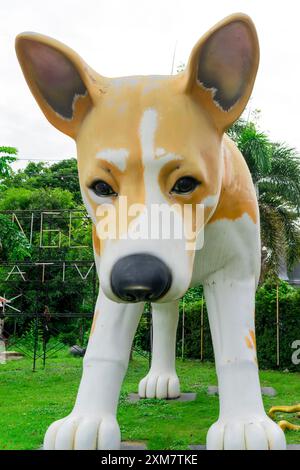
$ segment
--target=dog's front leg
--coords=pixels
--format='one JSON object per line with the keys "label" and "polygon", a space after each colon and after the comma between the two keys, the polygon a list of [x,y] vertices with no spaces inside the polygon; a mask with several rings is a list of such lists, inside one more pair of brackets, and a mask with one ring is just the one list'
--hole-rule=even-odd
{"label": "dog's front leg", "polygon": [[254,276],[246,279],[232,279],[232,275],[221,271],[211,276],[204,285],[205,293],[214,348],[220,400],[220,413],[218,421],[210,428],[207,437],[207,449],[284,449],[286,445],[283,431],[265,414],[261,393],[256,355],[254,324],[255,294],[255,283]]}
{"label": "dog's front leg", "polygon": [[148,375],[142,379],[139,385],[139,396],[142,398],[177,398],[180,394],[180,386],[178,377],[176,373],[175,362],[176,334],[178,322],[179,311],[178,301],[168,303],[152,304],[153,334],[152,362]]}
{"label": "dog's front leg", "polygon": [[132,341],[143,309],[143,304],[126,305],[113,302],[107,299],[101,291],[96,307],[94,321],[86,353],[83,362],[83,373],[74,409],[67,417],[55,422],[49,427],[44,440],[44,449],[106,449],[111,450],[120,448],[120,432],[116,417],[118,401],[121,385],[127,368]]}

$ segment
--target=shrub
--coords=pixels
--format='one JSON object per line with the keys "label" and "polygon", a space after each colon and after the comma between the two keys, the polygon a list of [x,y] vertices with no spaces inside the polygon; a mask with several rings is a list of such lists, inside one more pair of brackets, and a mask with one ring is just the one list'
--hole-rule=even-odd
{"label": "shrub", "polygon": [[[267,283],[258,289],[256,296],[256,329],[259,365],[263,368],[277,368],[277,332],[276,301],[277,295],[276,290],[276,286]],[[300,370],[300,366],[292,363],[291,358],[293,351],[292,344],[296,339],[300,340],[300,290],[294,288],[282,281],[278,286],[279,322],[279,367],[291,370]]]}
{"label": "shrub", "polygon": [[[183,358],[201,359],[201,314],[202,302],[204,302],[203,335],[203,360],[214,361],[213,350],[205,301],[202,296],[202,288],[189,290],[180,304],[180,315],[177,333],[177,342],[176,353],[178,357],[182,357],[183,317],[184,308],[184,343]],[[259,366],[263,368],[277,368],[277,350],[276,285],[266,283],[258,289],[256,296],[256,330]],[[293,351],[292,344],[295,340],[300,340],[300,290],[294,288],[285,282],[279,282],[278,288],[279,308],[279,347],[280,357],[279,368],[300,371],[300,365],[293,364],[291,359]],[[142,349],[149,350],[149,327],[144,320],[139,327],[136,340]]]}

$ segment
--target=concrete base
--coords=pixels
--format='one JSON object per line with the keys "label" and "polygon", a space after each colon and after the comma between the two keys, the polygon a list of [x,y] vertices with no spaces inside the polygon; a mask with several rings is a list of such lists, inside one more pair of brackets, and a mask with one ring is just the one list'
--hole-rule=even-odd
{"label": "concrete base", "polygon": [[261,390],[263,395],[273,397],[277,395],[277,394],[276,390],[272,387],[261,387]]}
{"label": "concrete base", "polygon": [[[164,401],[169,402],[182,402],[195,401],[197,396],[197,394],[195,393],[182,393],[178,398],[170,399],[164,399]],[[131,403],[135,403],[142,400],[147,400],[147,398],[140,398],[138,394],[139,393],[130,393],[128,396],[127,401]]]}
{"label": "concrete base", "polygon": [[207,394],[211,396],[218,395],[218,386],[208,386],[207,390]]}
{"label": "concrete base", "polygon": [[189,447],[188,445],[188,450],[206,450],[206,446],[204,445],[190,445]]}
{"label": "concrete base", "polygon": [[[262,395],[269,396],[273,397],[277,395],[277,394],[276,390],[272,387],[261,387],[261,389]],[[208,387],[207,391],[208,395],[218,395],[218,386],[208,386]]]}
{"label": "concrete base", "polygon": [[121,449],[119,450],[147,450],[147,446],[145,442],[137,441],[125,441],[121,442]]}
{"label": "concrete base", "polygon": [[16,351],[4,351],[0,353],[0,362],[4,362],[14,360],[19,360],[24,358],[24,354],[21,353]]}
{"label": "concrete base", "polygon": [[[190,450],[206,450],[206,446],[204,445],[191,445],[187,448]],[[300,444],[289,444],[291,445],[287,445],[287,450],[300,450]]]}
{"label": "concrete base", "polygon": [[69,348],[69,350],[70,354],[75,357],[84,357],[86,350],[86,348],[81,348],[81,347],[77,345],[74,345]]}

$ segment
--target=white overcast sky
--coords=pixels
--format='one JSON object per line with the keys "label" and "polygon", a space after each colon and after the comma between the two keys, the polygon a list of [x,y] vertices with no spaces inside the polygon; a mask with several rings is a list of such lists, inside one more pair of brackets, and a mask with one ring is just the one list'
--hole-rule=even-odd
{"label": "white overcast sky", "polygon": [[261,50],[261,62],[249,109],[260,108],[262,116],[260,122],[263,130],[268,131],[272,139],[286,142],[300,151],[300,121],[299,116],[300,94],[300,6],[297,0],[264,0],[102,0],[0,0],[0,65],[1,69],[0,78],[1,89],[0,98],[0,144],[18,147],[20,158],[60,159],[75,155],[75,146],[72,140],[59,132],[49,124],[35,102],[24,80],[14,52],[14,38],[21,31],[36,31],[53,37],[65,43],[74,49],[98,72],[107,76],[158,74],[170,74],[174,49],[176,43],[175,68],[181,63],[186,63],[193,45],[203,33],[222,18],[234,12],[244,12],[251,16],[257,28]]}

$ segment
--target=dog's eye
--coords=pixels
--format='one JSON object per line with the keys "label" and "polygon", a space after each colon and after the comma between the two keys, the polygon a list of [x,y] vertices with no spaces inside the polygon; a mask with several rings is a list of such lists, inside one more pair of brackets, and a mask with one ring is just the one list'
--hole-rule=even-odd
{"label": "dog's eye", "polygon": [[109,184],[102,180],[97,180],[91,184],[90,188],[96,195],[101,197],[116,196],[117,194],[114,190]]}
{"label": "dog's eye", "polygon": [[192,192],[199,186],[200,182],[195,179],[195,178],[188,176],[181,178],[177,180],[171,191],[171,193],[182,194],[187,194]]}

